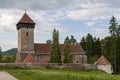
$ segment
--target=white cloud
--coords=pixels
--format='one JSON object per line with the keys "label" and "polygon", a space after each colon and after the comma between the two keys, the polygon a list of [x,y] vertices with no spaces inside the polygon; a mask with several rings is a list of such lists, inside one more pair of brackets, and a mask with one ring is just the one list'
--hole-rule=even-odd
{"label": "white cloud", "polygon": [[[81,21],[82,22],[88,26],[94,26],[97,24],[100,26],[104,24],[105,23],[101,23],[101,24],[98,22],[97,21],[101,20],[102,21],[110,19],[113,14],[117,19],[119,19],[120,21],[120,14],[119,16],[120,10],[120,4],[119,6],[120,0],[29,0],[29,1],[21,0],[15,1],[17,0],[0,0],[0,33],[4,33],[10,35],[9,32],[17,32],[16,28],[16,24],[19,20],[24,12],[25,8],[26,9],[29,16],[36,22],[36,26],[35,30],[36,34],[44,35],[48,36],[53,30],[55,28],[59,30],[61,34],[61,36],[68,33],[68,29],[69,30],[71,31],[70,35],[71,34],[75,32],[78,33],[80,32],[72,31],[70,27],[69,29],[64,26],[69,26],[70,24],[74,25],[72,23],[65,23],[63,24],[58,22],[64,20],[76,20],[77,22]],[[105,29],[100,27],[98,28],[91,29],[94,30],[94,34],[100,37],[103,37],[107,35],[108,34],[107,29]],[[76,35],[77,39],[79,35]],[[5,44],[7,48],[8,45]],[[0,40],[1,43],[3,41],[1,40]],[[15,40],[13,40],[14,42],[15,42]],[[88,30],[87,30],[86,31],[90,31]],[[24,1],[24,5],[23,2]],[[72,26],[74,27],[76,26]],[[85,32],[87,33],[89,32]],[[84,34],[83,32],[82,34]],[[3,43],[2,45],[4,45]],[[114,4],[116,5],[113,5]],[[11,36],[12,38],[12,35]]]}
{"label": "white cloud", "polygon": [[86,22],[85,24],[88,26],[92,26],[97,22]]}
{"label": "white cloud", "polygon": [[67,31],[67,29],[66,28],[62,28],[59,24],[52,24],[48,23],[46,24],[40,24],[40,26],[36,26],[35,31],[36,33],[45,34],[51,34],[54,28],[60,31],[58,32],[61,33],[61,34],[64,33],[68,32]]}
{"label": "white cloud", "polygon": [[94,35],[99,37],[102,38],[103,38],[108,35],[108,30],[104,28],[93,28],[91,29],[95,31],[94,34]]}
{"label": "white cloud", "polygon": [[[52,31],[55,27],[56,28],[60,30],[60,32],[65,32],[65,29],[61,28],[60,29],[60,24],[57,23],[57,21],[63,19],[64,17],[64,13],[63,13],[60,11],[53,12],[49,11],[38,11],[32,12],[34,11],[28,11],[28,15],[34,20],[36,24],[36,28],[42,33],[51,32],[51,29]],[[16,25],[19,20],[22,16],[22,15],[24,12],[20,10],[13,9],[7,10],[9,9],[1,9],[0,12],[0,27],[1,25],[0,30],[0,32],[6,32],[7,30],[12,31],[16,31]]]}
{"label": "white cloud", "polygon": [[[17,46],[17,41],[11,41],[5,40],[1,42],[0,43],[1,48],[2,46],[2,51],[5,51],[12,48],[16,48]],[[4,42],[4,43],[3,44],[3,42]]]}
{"label": "white cloud", "polygon": [[37,32],[41,34],[50,34],[53,30],[54,28],[59,30],[60,33],[64,33],[68,30],[65,28],[60,26],[62,25],[57,22],[57,21],[61,20],[65,18],[64,15],[65,17],[64,13],[63,13],[60,11],[53,11],[55,12],[47,11],[39,11],[35,12],[31,12],[29,13],[33,15],[31,16],[35,19],[36,25],[36,29],[35,27],[36,31]]}
{"label": "white cloud", "polygon": [[[0,21],[0,27],[1,25],[0,29],[0,33],[12,31],[16,31],[16,24],[18,21],[18,17],[19,19],[18,15],[20,14],[16,12],[18,11],[16,10],[11,10],[13,9],[9,10],[5,9],[0,9],[0,16],[1,14]],[[19,10],[18,12],[20,12]],[[17,15],[15,14],[19,14]]]}
{"label": "white cloud", "polygon": [[90,21],[102,20],[111,19],[109,18],[113,15],[117,15],[118,19],[120,17],[119,12],[120,14],[120,6],[119,8],[117,4],[117,6],[113,5],[113,3],[117,2],[116,5],[119,1],[120,3],[120,1],[117,0],[113,1],[109,0],[111,1],[99,0],[85,0],[82,2],[81,3],[76,1],[77,2],[73,7],[72,5],[72,9],[68,10],[68,15],[66,16],[70,19],[75,20],[92,20]]}
{"label": "white cloud", "polygon": [[112,17],[112,13],[111,11],[108,15],[108,12],[105,12],[109,10],[107,9],[111,10],[108,8],[103,8],[105,9],[101,8],[93,8],[91,9],[85,9],[77,10],[69,11],[68,15],[66,16],[70,19],[75,20],[92,20],[90,21],[103,20],[108,19],[111,15]]}

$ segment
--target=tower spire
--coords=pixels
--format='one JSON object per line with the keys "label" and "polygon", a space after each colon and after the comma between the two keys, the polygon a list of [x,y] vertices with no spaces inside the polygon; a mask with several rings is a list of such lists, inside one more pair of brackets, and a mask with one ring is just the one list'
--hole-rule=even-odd
{"label": "tower spire", "polygon": [[17,28],[17,29],[21,27],[18,26],[20,24],[28,24],[35,25],[35,22],[30,18],[26,12],[26,10],[24,14],[17,24],[18,27]]}
{"label": "tower spire", "polygon": [[26,10],[25,8],[25,12],[26,14]]}

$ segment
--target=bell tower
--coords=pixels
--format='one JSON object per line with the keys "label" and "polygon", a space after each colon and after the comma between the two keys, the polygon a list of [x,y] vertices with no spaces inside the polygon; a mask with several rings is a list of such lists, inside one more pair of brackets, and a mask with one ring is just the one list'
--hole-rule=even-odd
{"label": "bell tower", "polygon": [[21,19],[20,20],[17,24],[16,27],[17,25],[18,37],[18,51],[16,57],[16,62],[22,62],[29,53],[32,54],[34,53],[34,34],[35,22],[28,16],[26,12],[25,12]]}

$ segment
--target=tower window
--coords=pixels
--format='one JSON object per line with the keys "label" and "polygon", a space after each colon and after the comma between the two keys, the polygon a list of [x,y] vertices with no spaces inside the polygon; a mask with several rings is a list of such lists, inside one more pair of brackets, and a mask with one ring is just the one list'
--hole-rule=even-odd
{"label": "tower window", "polygon": [[28,32],[27,31],[26,36],[28,36]]}

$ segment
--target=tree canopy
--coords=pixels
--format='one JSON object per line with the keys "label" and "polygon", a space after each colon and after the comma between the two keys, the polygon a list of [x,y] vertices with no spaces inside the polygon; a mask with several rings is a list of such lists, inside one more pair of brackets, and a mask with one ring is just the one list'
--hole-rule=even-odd
{"label": "tree canopy", "polygon": [[52,43],[52,49],[50,57],[50,62],[53,63],[61,63],[61,54],[59,42],[59,31],[55,29],[54,28],[53,33],[52,40],[53,38]]}
{"label": "tree canopy", "polygon": [[72,63],[72,55],[70,54],[71,52],[70,41],[68,37],[68,35],[65,39],[64,44],[65,44],[64,53],[64,63]]}

